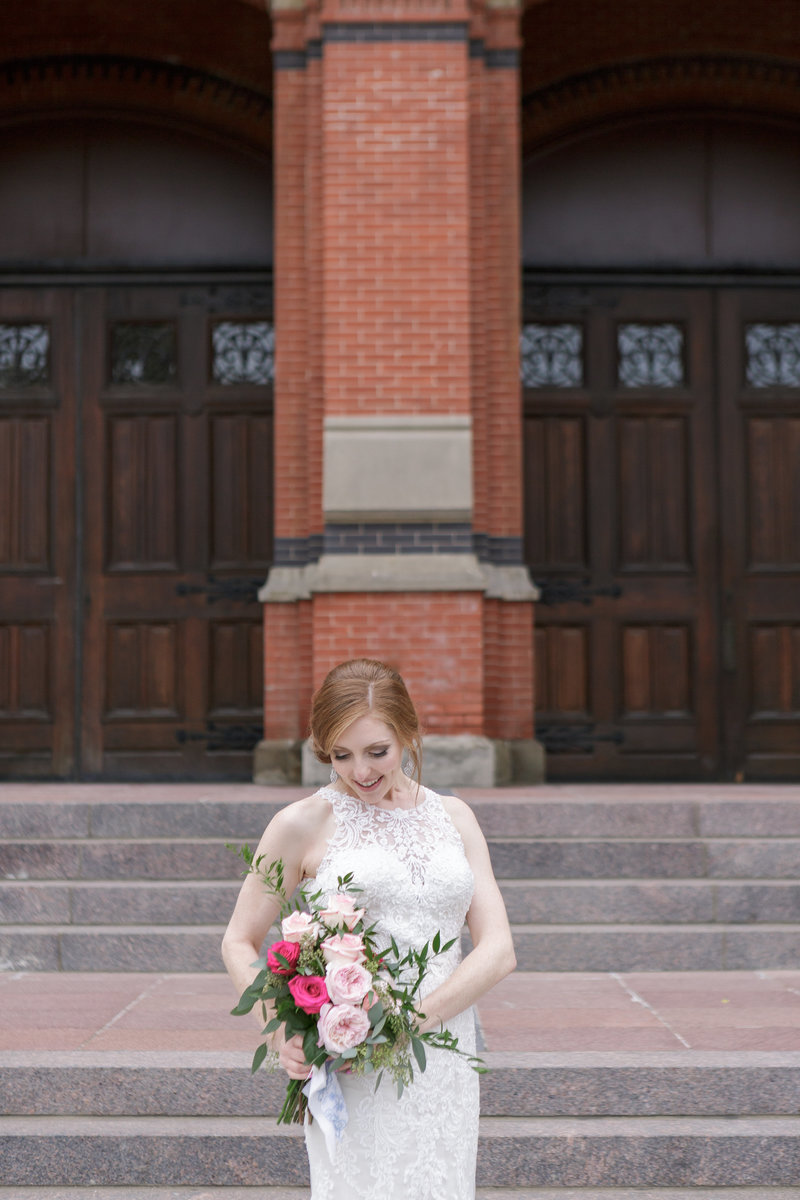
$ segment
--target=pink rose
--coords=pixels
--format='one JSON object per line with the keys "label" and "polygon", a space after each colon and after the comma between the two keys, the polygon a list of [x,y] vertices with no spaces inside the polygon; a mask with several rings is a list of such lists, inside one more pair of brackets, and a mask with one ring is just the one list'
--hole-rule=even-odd
{"label": "pink rose", "polygon": [[[267,964],[270,971],[277,975],[286,976],[294,974],[300,954],[300,945],[294,942],[280,940],[273,943],[269,948],[267,954]],[[287,961],[288,967],[278,959],[277,954]]]}
{"label": "pink rose", "polygon": [[327,908],[318,913],[322,920],[330,926],[345,926],[351,931],[359,920],[365,915],[365,909],[356,909],[354,899],[347,893],[333,893],[328,896]]}
{"label": "pink rose", "polygon": [[329,995],[334,1005],[360,1005],[372,987],[372,978],[369,972],[362,966],[357,963],[347,963],[340,966],[332,964],[327,967],[326,974],[326,983]]}
{"label": "pink rose", "polygon": [[330,1002],[325,979],[319,976],[313,976],[295,975],[288,983],[289,989],[298,1007],[309,1014],[315,1014],[326,1004]]}
{"label": "pink rose", "polygon": [[323,954],[328,965],[341,966],[350,963],[360,963],[366,960],[362,938],[358,935],[349,933],[329,937],[322,944]]}
{"label": "pink rose", "polygon": [[282,935],[285,940],[292,942],[298,942],[307,934],[317,935],[320,931],[319,923],[313,919],[309,913],[299,911],[295,911],[283,920],[281,924]]}
{"label": "pink rose", "polygon": [[346,1004],[329,1006],[320,1016],[318,1027],[321,1043],[330,1055],[337,1055],[362,1043],[369,1034],[371,1026],[368,1014],[362,1009]]}

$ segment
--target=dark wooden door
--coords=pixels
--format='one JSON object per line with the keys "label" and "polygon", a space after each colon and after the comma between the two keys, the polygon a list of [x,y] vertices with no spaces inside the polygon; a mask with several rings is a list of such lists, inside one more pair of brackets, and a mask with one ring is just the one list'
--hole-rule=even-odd
{"label": "dark wooden door", "polygon": [[[36,469],[25,486],[34,498],[48,469],[53,559],[46,563],[40,516],[24,547],[19,516],[24,498],[17,482],[7,487],[13,498],[6,521],[6,558],[28,554],[4,601],[2,638],[21,681],[4,701],[11,711],[2,726],[9,774],[52,774],[88,778],[249,778],[262,714],[262,629],[257,587],[266,577],[272,550],[272,331],[270,290],[248,285],[68,288],[53,297],[51,352],[54,386],[42,387],[35,416],[14,410],[10,391],[4,452],[15,482]],[[51,759],[34,755],[49,729]],[[49,709],[36,670],[47,675]],[[25,677],[37,696],[26,700],[21,690]]]}
{"label": "dark wooden door", "polygon": [[714,397],[715,374],[712,295],[706,290],[528,286],[523,343],[526,458],[526,554],[533,578],[542,584],[543,598],[536,611],[537,728],[549,751],[550,778],[714,778],[723,769],[719,725],[720,681],[718,622],[717,480]]}
{"label": "dark wooden door", "polygon": [[71,774],[75,764],[74,710],[75,666],[74,592],[75,588],[74,458],[75,444],[75,382],[73,366],[71,298],[63,291],[44,289],[0,290],[0,775],[21,777]]}
{"label": "dark wooden door", "polygon": [[725,757],[731,771],[751,778],[800,779],[800,295],[796,289],[751,289],[728,290],[720,294],[720,386],[722,659]]}

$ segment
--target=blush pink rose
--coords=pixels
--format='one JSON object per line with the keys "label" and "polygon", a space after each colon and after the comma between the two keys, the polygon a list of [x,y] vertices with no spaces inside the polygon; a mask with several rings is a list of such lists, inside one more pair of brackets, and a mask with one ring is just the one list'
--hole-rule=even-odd
{"label": "blush pink rose", "polygon": [[365,968],[357,963],[348,963],[342,966],[328,965],[326,972],[326,983],[329,995],[334,1005],[348,1004],[353,1005],[360,1005],[371,989],[372,985],[372,976]]}
{"label": "blush pink rose", "polygon": [[[267,951],[267,964],[270,971],[277,975],[286,976],[294,974],[297,962],[300,956],[300,945],[294,942],[280,940],[273,943]],[[277,954],[287,961],[288,967],[278,959]]]}
{"label": "blush pink rose", "polygon": [[346,1004],[329,1006],[320,1016],[318,1027],[321,1043],[330,1055],[337,1055],[348,1049],[352,1049],[364,1042],[370,1031],[371,1026],[368,1014],[362,1009]]}
{"label": "blush pink rose", "polygon": [[322,951],[328,966],[341,966],[350,963],[363,963],[366,957],[362,938],[358,935],[350,933],[338,934],[328,938],[322,943]]}
{"label": "blush pink rose", "polygon": [[313,976],[295,975],[288,983],[289,989],[298,1007],[309,1014],[318,1013],[322,1007],[330,1002],[325,979],[319,976]]}
{"label": "blush pink rose", "polygon": [[282,935],[285,940],[298,943],[304,935],[311,934],[315,936],[320,932],[319,923],[313,919],[309,913],[299,911],[295,911],[283,920],[281,924]]}
{"label": "blush pink rose", "polygon": [[350,932],[365,913],[365,909],[356,909],[354,899],[347,893],[333,893],[328,896],[327,907],[319,913],[320,918],[329,926],[346,927]]}

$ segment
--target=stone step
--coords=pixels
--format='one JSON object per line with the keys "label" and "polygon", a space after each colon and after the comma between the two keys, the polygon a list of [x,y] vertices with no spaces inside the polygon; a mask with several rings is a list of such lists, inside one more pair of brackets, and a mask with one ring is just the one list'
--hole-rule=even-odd
{"label": "stone step", "polygon": [[800,930],[794,925],[766,924],[756,925],[711,924],[650,926],[634,925],[570,925],[550,926],[514,925],[514,940],[519,968],[525,971],[579,972],[604,971],[717,971],[794,969],[800,966]]}
{"label": "stone step", "polygon": [[[0,1185],[0,1200],[310,1200],[309,1190],[304,1188],[240,1187],[174,1187],[164,1188],[140,1186],[135,1188],[119,1187],[22,1187],[6,1188]],[[530,1189],[522,1187],[513,1189],[499,1188],[477,1188],[476,1200],[797,1200],[797,1188],[670,1188],[556,1189]]]}
{"label": "stone step", "polygon": [[[691,1118],[687,1117],[631,1118],[514,1118],[482,1118],[478,1162],[478,1186],[501,1188],[533,1188],[545,1184],[553,1188],[602,1188],[793,1187],[800,1178],[800,1117]],[[308,1181],[301,1129],[272,1126],[259,1117],[108,1118],[58,1117],[0,1117],[0,1153],[6,1185],[243,1186],[303,1187]]]}
{"label": "stone step", "polygon": [[[578,880],[631,879],[796,880],[800,851],[800,839],[626,840],[602,839],[502,839],[489,837],[489,849],[498,879]],[[6,839],[0,846],[0,877],[9,880],[240,880],[243,866],[222,839],[192,837],[179,839],[152,839],[22,840]]]}
{"label": "stone step", "polygon": [[[789,881],[688,880],[674,881],[633,880],[627,881],[502,881],[501,886],[511,923],[550,924],[642,924],[725,923],[738,924],[800,922],[800,883]],[[0,912],[5,923],[86,925],[105,924],[207,924],[221,921],[233,910],[240,882],[183,880],[179,881],[136,880],[124,882],[31,880],[27,881],[0,881]]]}
{"label": "stone step", "polygon": [[489,848],[495,873],[499,879],[533,879],[552,880],[583,879],[641,879],[645,878],[680,879],[796,879],[800,850],[800,839],[769,840],[763,839],[623,840],[595,839],[556,840],[490,839]]}
{"label": "stone step", "polygon": [[[517,924],[513,931],[519,970],[526,971],[578,972],[607,971],[708,971],[796,969],[800,964],[800,933],[795,926],[771,924],[753,925],[710,924],[650,926],[636,925],[564,925],[538,926]],[[0,926],[0,971],[202,972],[219,970],[223,924],[190,926],[81,926],[15,925]]]}
{"label": "stone step", "polygon": [[[260,1187],[210,1187],[200,1186],[160,1188],[140,1185],[134,1188],[113,1186],[105,1187],[7,1187],[0,1186],[0,1200],[309,1200],[310,1193],[308,1188]],[[533,1199],[534,1193],[522,1191],[500,1193],[492,1189],[482,1197],[478,1194],[477,1200],[524,1200]],[[782,1200],[778,1194],[775,1200]]]}
{"label": "stone step", "polygon": [[681,880],[675,881],[649,880],[533,881],[502,881],[501,885],[511,923],[552,924],[644,924],[721,923],[738,924],[800,922],[800,883],[787,880]]}
{"label": "stone step", "polygon": [[[619,784],[611,786],[548,785],[531,788],[459,789],[459,793],[472,806],[488,836],[543,838],[669,838],[800,837],[800,792],[795,785],[653,785]],[[7,838],[81,838],[204,837],[255,840],[278,809],[310,792],[308,788],[266,788],[250,785],[155,784],[48,785],[8,783],[0,799],[0,833]]]}
{"label": "stone step", "polygon": [[[484,1116],[760,1116],[797,1115],[800,1095],[800,1052],[694,1052],[678,1051],[629,1054],[617,1052],[484,1053],[489,1072],[481,1080],[481,1109]],[[254,1077],[249,1072],[250,1055],[236,1053],[130,1051],[8,1052],[0,1057],[0,1114],[8,1116],[264,1116],[278,1114],[285,1090],[285,1078],[262,1070]]]}
{"label": "stone step", "polygon": [[202,880],[168,881],[139,880],[120,883],[105,881],[36,881],[22,882],[0,881],[0,912],[5,923],[89,926],[100,924],[184,925],[211,924],[225,921],[232,911],[239,891],[240,882]]}

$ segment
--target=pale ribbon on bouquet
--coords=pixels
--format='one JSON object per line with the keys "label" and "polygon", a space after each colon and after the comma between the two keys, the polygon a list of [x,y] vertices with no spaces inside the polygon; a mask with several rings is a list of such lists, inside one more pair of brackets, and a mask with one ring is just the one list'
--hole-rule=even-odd
{"label": "pale ribbon on bouquet", "polygon": [[308,1100],[308,1108],[313,1118],[319,1125],[324,1137],[329,1158],[333,1162],[336,1148],[343,1135],[348,1119],[347,1109],[336,1072],[329,1071],[327,1063],[322,1066],[313,1066],[308,1080],[301,1090]]}

